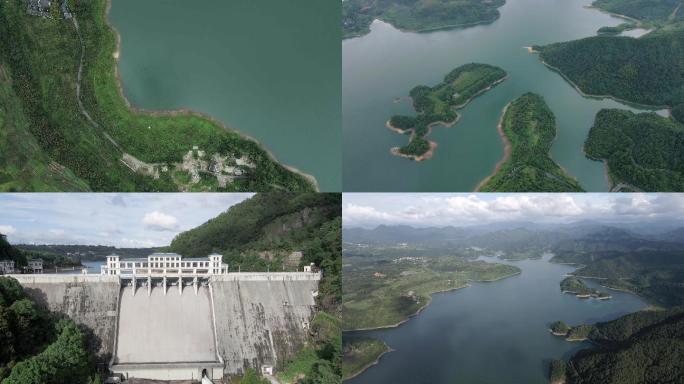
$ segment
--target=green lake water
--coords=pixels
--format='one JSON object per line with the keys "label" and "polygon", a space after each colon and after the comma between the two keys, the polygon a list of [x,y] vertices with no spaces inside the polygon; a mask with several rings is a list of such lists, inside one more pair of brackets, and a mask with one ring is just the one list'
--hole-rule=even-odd
{"label": "green lake water", "polygon": [[[559,284],[565,274],[574,270],[571,266],[548,263],[548,256],[541,260],[531,260],[504,262],[519,267],[522,271],[520,275],[489,283],[473,283],[470,287],[454,291],[434,294],[431,304],[419,314],[397,328],[369,331],[345,332],[344,339],[371,337],[381,339],[394,350],[381,358],[379,363],[344,384],[547,384],[549,364],[552,359],[568,358],[578,350],[590,346],[590,342],[567,342],[562,338],[551,335],[547,328],[553,321],[562,320],[571,325],[607,321],[644,308],[647,304],[636,295],[608,290],[587,279],[586,284],[612,294],[612,300],[579,299],[572,295],[561,293]],[[491,258],[480,258],[492,262],[502,262]]]}
{"label": "green lake water", "polygon": [[[472,191],[480,181],[491,173],[503,154],[503,146],[496,128],[503,107],[512,100],[529,91],[541,94],[556,116],[557,136],[551,151],[552,157],[589,191],[607,191],[608,187],[602,163],[587,159],[582,152],[582,147],[597,112],[603,108],[630,108],[610,99],[599,100],[583,97],[558,74],[544,66],[536,54],[531,54],[523,47],[565,41],[595,35],[598,27],[619,25],[623,20],[586,7],[592,0],[509,0],[500,10],[501,18],[491,24],[462,29],[424,33],[402,32],[383,22],[375,21],[368,35],[343,41],[342,68],[343,77],[342,98],[344,154],[343,178],[345,191]],[[461,111],[461,121],[451,128],[435,127],[429,137],[439,145],[431,159],[420,163],[390,155],[389,148],[406,144],[408,139],[385,128],[385,123],[392,114],[415,114],[409,100],[396,98],[407,96],[411,88],[420,84],[435,86],[451,69],[469,62],[480,62],[500,66],[509,73],[509,79],[473,101]]]}
{"label": "green lake water", "polygon": [[198,1],[176,0],[113,0],[108,19],[122,36],[119,68],[125,95],[133,105],[146,109],[169,109],[188,108],[209,114],[235,129],[258,140],[282,162],[315,176],[324,191],[341,191],[341,99],[340,2],[332,0],[299,0],[295,2],[262,0],[206,0]]}

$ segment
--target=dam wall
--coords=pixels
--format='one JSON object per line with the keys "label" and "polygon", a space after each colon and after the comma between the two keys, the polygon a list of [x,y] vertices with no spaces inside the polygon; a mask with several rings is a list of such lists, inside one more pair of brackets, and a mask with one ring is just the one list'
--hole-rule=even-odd
{"label": "dam wall", "polygon": [[96,275],[14,275],[30,297],[49,310],[67,315],[94,335],[92,349],[97,352],[99,361],[109,363],[112,371],[128,377],[169,380],[197,379],[205,369],[210,377],[218,378],[225,374],[241,374],[248,368],[260,369],[264,365],[271,365],[279,369],[305,345],[309,336],[309,324],[315,312],[315,299],[321,274],[308,272],[284,273],[231,273],[212,276],[196,286],[184,286],[182,292],[177,285],[165,288],[156,284],[149,289],[141,286],[134,293],[131,285],[123,284],[118,276]]}
{"label": "dam wall", "polygon": [[321,275],[313,273],[241,273],[213,277],[210,284],[215,312],[218,352],[225,364],[224,372],[228,374],[240,373],[249,367],[259,370],[262,365],[271,365],[279,369],[303,347],[307,340],[309,332],[308,328],[315,311],[315,297]]}
{"label": "dam wall", "polygon": [[38,275],[12,275],[23,287],[28,296],[40,306],[53,312],[64,314],[73,320],[89,333],[88,337],[89,349],[95,352],[99,361],[108,363],[114,353],[113,348],[115,338],[117,319],[117,310],[119,294],[119,279],[113,276],[40,274]]}

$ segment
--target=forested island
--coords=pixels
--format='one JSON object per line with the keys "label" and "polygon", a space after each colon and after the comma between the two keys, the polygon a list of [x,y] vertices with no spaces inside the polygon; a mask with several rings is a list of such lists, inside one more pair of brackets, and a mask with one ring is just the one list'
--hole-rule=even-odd
{"label": "forested island", "polygon": [[107,0],[83,1],[67,1],[72,18],[63,17],[59,2],[53,1],[47,18],[28,14],[26,0],[0,1],[0,139],[0,191],[263,191],[279,189],[311,191],[316,188],[315,179],[282,166],[256,142],[210,118],[190,111],[148,112],[131,108],[123,96],[117,73],[118,44],[116,35],[106,20]]}
{"label": "forested island", "polygon": [[430,132],[432,126],[439,125],[451,126],[458,121],[459,115],[456,110],[463,108],[474,98],[490,89],[507,78],[507,73],[501,68],[487,64],[469,63],[456,68],[446,75],[443,82],[433,87],[421,85],[415,87],[409,92],[414,108],[418,113],[417,117],[396,115],[391,117],[387,124],[388,128],[398,133],[410,135],[409,143],[405,146],[392,148],[391,153],[395,155],[404,157],[419,161],[425,160],[430,158],[437,144],[425,138]]}
{"label": "forested island", "polygon": [[542,96],[532,93],[527,93],[510,103],[505,109],[499,125],[499,131],[505,143],[504,158],[497,166],[494,174],[483,181],[478,188],[480,192],[542,192],[583,191],[582,187],[551,159],[549,151],[556,134],[555,117],[545,102]]}
{"label": "forested island", "polygon": [[584,148],[586,155],[592,158],[601,160],[606,163],[611,184],[611,189],[639,191],[648,191],[663,192],[684,190],[684,125],[670,118],[665,118],[654,113],[644,113],[636,114],[630,111],[613,109],[603,109],[597,114],[594,125],[591,129]]}
{"label": "forested island", "polygon": [[343,38],[361,36],[370,32],[370,25],[374,19],[381,19],[402,30],[421,31],[461,27],[492,22],[498,19],[500,15],[498,8],[504,5],[505,0],[491,0],[487,1],[469,0],[414,0],[410,1],[398,0],[347,0],[342,2],[342,28]]}
{"label": "forested island", "polygon": [[603,300],[612,298],[607,294],[596,289],[591,288],[587,287],[583,281],[576,277],[571,276],[566,278],[560,282],[560,288],[563,293],[568,293],[576,295],[576,297],[581,298],[587,298],[592,297]]}
{"label": "forested island", "polygon": [[623,316],[613,321],[581,326],[585,335],[595,346],[581,350],[573,355],[567,363],[563,360],[553,361],[550,368],[550,383],[583,384],[614,384],[677,383],[684,379],[684,312],[681,307],[668,310],[646,310]]}
{"label": "forested island", "polygon": [[381,356],[391,350],[383,341],[375,339],[365,338],[359,339],[343,340],[342,376],[343,381],[344,380],[354,377],[373,365],[377,363]]}

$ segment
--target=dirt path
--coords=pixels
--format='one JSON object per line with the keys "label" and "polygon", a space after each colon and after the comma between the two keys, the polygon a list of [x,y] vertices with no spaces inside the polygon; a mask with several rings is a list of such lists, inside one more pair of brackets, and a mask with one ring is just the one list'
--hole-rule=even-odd
{"label": "dirt path", "polygon": [[503,128],[503,124],[504,118],[508,108],[509,108],[511,104],[510,102],[503,108],[500,119],[497,125],[497,129],[501,139],[504,144],[504,153],[502,158],[496,165],[493,172],[479,183],[475,189],[475,192],[478,192],[490,179],[496,175],[504,164],[509,160],[512,150],[511,144],[504,132]]}

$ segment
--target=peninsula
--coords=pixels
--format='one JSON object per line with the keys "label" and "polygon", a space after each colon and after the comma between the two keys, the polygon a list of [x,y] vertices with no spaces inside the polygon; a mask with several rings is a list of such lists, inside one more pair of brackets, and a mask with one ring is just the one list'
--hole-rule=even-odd
{"label": "peninsula", "polygon": [[566,278],[560,282],[560,288],[563,293],[574,294],[578,298],[588,298],[593,297],[602,300],[610,299],[612,297],[606,293],[595,289],[587,287],[583,281],[576,277],[570,277]]}
{"label": "peninsula", "polygon": [[11,0],[0,2],[0,135],[4,140],[0,147],[0,190],[31,191],[222,191],[313,190],[317,187],[314,179],[282,165],[255,141],[202,114],[189,111],[144,111],[131,107],[123,95],[117,72],[119,45],[116,33],[107,22],[108,0],[85,1],[69,9],[70,2],[31,2],[33,8],[24,0]]}
{"label": "peninsula", "polygon": [[463,27],[494,22],[500,16],[498,8],[505,4],[505,0],[490,0],[486,1],[472,0],[438,0],[434,1],[424,0],[413,1],[391,0],[378,1],[372,0],[347,0],[342,2],[342,24],[343,38],[347,38],[365,35],[370,32],[370,25],[374,19],[381,19],[402,30],[421,31]]}
{"label": "peninsula", "polygon": [[505,145],[504,157],[496,168],[495,173],[481,182],[477,189],[486,192],[561,192],[565,191],[578,192],[583,190],[577,181],[566,174],[564,170],[551,159],[549,151],[556,134],[555,117],[545,102],[542,96],[532,93],[527,93],[512,102],[505,108],[498,128]]}
{"label": "peninsula", "polygon": [[496,86],[507,78],[507,73],[501,68],[487,64],[469,63],[456,68],[446,75],[443,82],[433,87],[422,85],[414,87],[409,94],[412,100],[414,109],[418,112],[418,116],[408,116],[394,115],[387,123],[387,127],[398,133],[410,135],[409,143],[402,147],[397,147],[390,149],[392,154],[418,161],[429,159],[432,155],[437,144],[426,139],[434,125],[452,126],[459,120],[459,114],[455,111],[466,106],[472,99]]}

